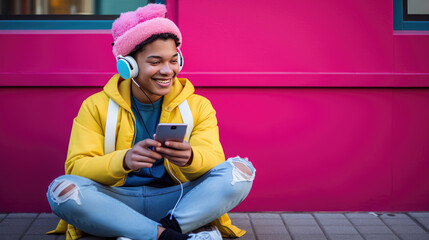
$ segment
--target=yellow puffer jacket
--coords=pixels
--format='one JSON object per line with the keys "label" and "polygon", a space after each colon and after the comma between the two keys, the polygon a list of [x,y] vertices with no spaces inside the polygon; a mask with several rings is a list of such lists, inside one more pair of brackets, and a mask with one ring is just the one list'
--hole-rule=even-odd
{"label": "yellow puffer jacket", "polygon": [[[78,116],[74,119],[65,167],[66,174],[79,175],[103,184],[113,186],[119,186],[123,185],[129,172],[123,168],[123,160],[126,153],[134,144],[135,132],[135,118],[132,112],[130,100],[131,83],[130,79],[124,80],[117,74],[111,78],[102,91],[91,96],[84,101],[79,111]],[[189,166],[181,167],[171,164],[171,171],[183,182],[190,181],[198,178],[217,165],[226,160],[219,139],[219,135],[215,110],[207,99],[194,93],[195,90],[191,82],[183,78],[175,78],[170,93],[164,97],[160,119],[160,123],[181,123],[182,119],[177,105],[187,99],[194,121],[194,126],[189,143],[192,147],[193,153],[193,161]],[[117,135],[115,152],[104,155],[104,136],[109,98],[113,99],[120,107],[116,129]],[[219,229],[224,237],[240,237],[246,233],[232,224],[227,214],[226,214],[213,222]],[[56,229],[48,233],[66,233],[67,240],[77,239],[83,236],[83,232],[61,220]],[[166,166],[167,172],[171,174]]]}

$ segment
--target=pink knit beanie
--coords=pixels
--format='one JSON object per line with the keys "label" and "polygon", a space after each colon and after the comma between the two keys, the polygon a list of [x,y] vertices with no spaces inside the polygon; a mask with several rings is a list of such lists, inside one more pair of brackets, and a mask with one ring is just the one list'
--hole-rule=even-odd
{"label": "pink knit beanie", "polygon": [[167,11],[165,5],[159,4],[148,4],[133,11],[122,13],[119,18],[115,20],[112,26],[112,34],[114,39],[113,52],[114,56],[116,57],[120,55],[125,56],[132,52],[136,46],[148,38],[155,34],[167,33],[171,33],[177,36],[180,44],[182,41],[181,33],[175,23],[165,17]]}

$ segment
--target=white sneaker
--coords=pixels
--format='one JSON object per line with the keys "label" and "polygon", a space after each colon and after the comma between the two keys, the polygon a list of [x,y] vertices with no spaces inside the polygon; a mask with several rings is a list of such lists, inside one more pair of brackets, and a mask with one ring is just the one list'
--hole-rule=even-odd
{"label": "white sneaker", "polygon": [[119,237],[115,240],[132,240],[129,238],[123,237]]}
{"label": "white sneaker", "polygon": [[203,230],[197,233],[193,233],[189,234],[190,238],[189,236],[188,240],[222,240],[222,238],[221,234],[217,228],[216,226],[207,226],[209,227],[204,227]]}

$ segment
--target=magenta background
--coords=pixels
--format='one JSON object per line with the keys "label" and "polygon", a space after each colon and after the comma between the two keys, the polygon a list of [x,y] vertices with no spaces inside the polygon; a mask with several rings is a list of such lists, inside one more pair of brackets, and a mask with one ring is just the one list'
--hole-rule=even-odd
{"label": "magenta background", "polygon": [[[234,210],[243,211],[429,211],[429,32],[393,31],[393,9],[391,0],[272,1],[265,3],[253,0],[220,1],[202,1],[168,0],[169,17],[177,22],[182,31],[184,41],[182,49],[185,56],[185,66],[181,76],[187,77],[196,85],[198,93],[209,98],[218,112],[221,139],[227,156],[248,156],[257,169],[256,179],[249,197]],[[107,30],[59,30],[32,31],[0,31],[0,45],[3,55],[0,66],[0,157],[0,212],[39,212],[50,211],[44,194],[52,178],[62,174],[72,122],[84,98],[100,90],[115,70],[115,62],[111,50],[112,37]]]}

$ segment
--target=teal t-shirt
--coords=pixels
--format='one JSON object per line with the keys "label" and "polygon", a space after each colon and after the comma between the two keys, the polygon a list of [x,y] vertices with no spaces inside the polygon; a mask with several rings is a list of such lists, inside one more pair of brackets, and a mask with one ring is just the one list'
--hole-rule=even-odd
{"label": "teal t-shirt", "polygon": [[[135,143],[148,138],[153,139],[153,136],[156,130],[156,127],[159,122],[161,111],[163,98],[160,99],[152,104],[144,104],[140,102],[131,94],[131,106],[136,122],[136,134]],[[173,186],[173,182],[168,174],[164,166],[164,159],[158,159],[151,168],[143,168],[138,171],[133,171],[128,174],[124,186],[140,186],[145,185],[157,187]]]}

